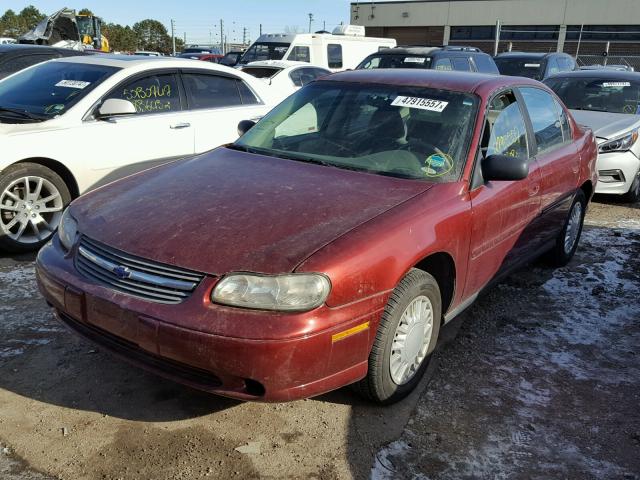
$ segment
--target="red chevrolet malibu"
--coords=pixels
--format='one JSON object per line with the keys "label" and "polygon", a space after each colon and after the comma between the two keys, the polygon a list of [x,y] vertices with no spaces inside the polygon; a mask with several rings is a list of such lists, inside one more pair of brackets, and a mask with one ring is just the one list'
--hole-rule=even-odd
{"label": "red chevrolet malibu", "polygon": [[63,324],[125,359],[164,376],[210,392],[246,400],[285,401],[314,396],[354,382],[362,394],[377,402],[392,403],[410,392],[422,377],[442,326],[464,310],[494,280],[544,252],[560,265],[568,263],[577,248],[585,212],[597,179],[594,167],[597,150],[592,132],[577,125],[557,97],[542,84],[529,79],[424,70],[346,71],[311,84],[286,100],[256,124],[241,122],[242,136],[238,141],[200,156],[152,169],[109,185],[77,199],[65,213],[57,235],[38,254],[37,273],[40,289]]}

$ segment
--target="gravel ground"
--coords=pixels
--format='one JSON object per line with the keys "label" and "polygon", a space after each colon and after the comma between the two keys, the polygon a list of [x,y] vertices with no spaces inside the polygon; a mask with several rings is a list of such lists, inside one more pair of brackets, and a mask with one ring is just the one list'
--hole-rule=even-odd
{"label": "gravel ground", "polygon": [[640,204],[632,207],[605,203],[600,199],[591,207],[579,253],[569,266],[554,272],[539,261],[496,286],[447,328],[419,391],[391,409],[364,404],[347,389],[305,401],[276,405],[241,403],[197,392],[142,372],[104,354],[58,325],[36,290],[33,278],[33,256],[0,258],[0,478],[9,480],[84,479],[301,478],[331,479],[336,478],[576,478],[640,478],[640,360]]}

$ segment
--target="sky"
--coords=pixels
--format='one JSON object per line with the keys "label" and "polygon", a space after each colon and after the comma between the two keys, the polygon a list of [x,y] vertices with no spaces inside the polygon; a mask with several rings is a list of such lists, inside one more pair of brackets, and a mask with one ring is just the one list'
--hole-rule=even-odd
{"label": "sky", "polygon": [[0,15],[7,7],[17,11],[31,4],[48,15],[64,7],[79,9],[87,7],[108,22],[132,25],[141,19],[152,18],[161,21],[169,29],[171,19],[175,20],[176,36],[182,37],[186,33],[188,43],[201,43],[218,42],[220,35],[220,18],[225,22],[225,33],[230,41],[242,41],[245,26],[249,39],[253,40],[258,36],[260,23],[263,23],[263,33],[273,33],[282,32],[286,26],[296,26],[308,32],[310,12],[314,14],[313,31],[322,30],[325,21],[327,30],[331,30],[341,22],[348,23],[350,16],[350,0],[238,0],[234,1],[210,0],[192,0],[181,2],[171,2],[159,0],[29,0],[0,0]]}

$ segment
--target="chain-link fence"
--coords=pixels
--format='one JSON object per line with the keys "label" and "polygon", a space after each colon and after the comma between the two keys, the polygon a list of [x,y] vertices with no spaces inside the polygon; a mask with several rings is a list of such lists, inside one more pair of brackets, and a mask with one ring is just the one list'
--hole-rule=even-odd
{"label": "chain-link fence", "polygon": [[605,57],[601,55],[579,55],[577,58],[577,62],[578,66],[612,65],[620,65],[630,67],[636,71],[640,71],[640,56],[607,56]]}

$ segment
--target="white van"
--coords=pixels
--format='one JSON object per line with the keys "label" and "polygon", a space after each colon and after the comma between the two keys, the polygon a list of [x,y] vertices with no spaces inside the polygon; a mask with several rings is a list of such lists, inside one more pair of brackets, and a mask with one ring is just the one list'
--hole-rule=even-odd
{"label": "white van", "polygon": [[395,39],[365,37],[365,30],[363,26],[343,25],[336,28],[333,33],[323,32],[304,34],[269,34],[261,35],[249,48],[242,57],[237,67],[245,65],[251,62],[269,60],[286,60],[310,63],[315,66],[327,68],[333,72],[349,69],[353,69],[367,56],[382,49],[396,47]]}

